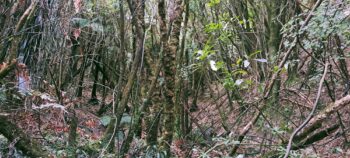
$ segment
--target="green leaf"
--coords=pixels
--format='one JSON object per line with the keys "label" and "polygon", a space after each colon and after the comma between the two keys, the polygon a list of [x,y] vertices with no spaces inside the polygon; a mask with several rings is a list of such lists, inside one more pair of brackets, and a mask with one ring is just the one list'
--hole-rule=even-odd
{"label": "green leaf", "polygon": [[218,23],[209,23],[209,24],[205,26],[205,32],[210,33],[212,32],[221,30],[223,28],[222,24]]}
{"label": "green leaf", "polygon": [[273,71],[275,73],[277,73],[279,71],[279,67],[278,66],[274,66]]}
{"label": "green leaf", "polygon": [[238,60],[237,58],[236,65],[240,65],[243,60],[240,58]]}
{"label": "green leaf", "polygon": [[234,75],[240,74],[245,75],[247,74],[247,71],[243,70],[238,70],[234,72]]}
{"label": "green leaf", "polygon": [[256,55],[261,53],[263,51],[260,50],[258,50],[249,55],[249,58],[252,58],[256,56]]}
{"label": "green leaf", "polygon": [[211,2],[207,3],[209,7],[212,7],[219,4],[220,2],[220,0],[211,0],[209,1]]}
{"label": "green leaf", "polygon": [[220,69],[224,67],[224,62],[223,61],[220,61],[216,62],[216,66],[219,70]]}
{"label": "green leaf", "polygon": [[254,82],[250,79],[246,79],[245,82],[245,84],[250,85],[254,84],[252,83]]}

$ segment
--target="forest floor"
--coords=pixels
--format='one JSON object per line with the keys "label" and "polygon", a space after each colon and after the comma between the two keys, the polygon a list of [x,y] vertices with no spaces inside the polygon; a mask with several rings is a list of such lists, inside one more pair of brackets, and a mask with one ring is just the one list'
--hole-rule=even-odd
{"label": "forest floor", "polygon": [[[230,148],[235,142],[233,138],[244,126],[249,121],[253,113],[254,107],[247,108],[243,116],[238,105],[234,102],[232,107],[229,106],[227,96],[221,86],[213,86],[203,92],[197,103],[198,107],[197,111],[190,113],[190,118],[192,122],[191,142],[182,140],[175,140],[172,146],[172,150],[176,157],[199,157],[203,156],[214,157],[223,157],[228,155]],[[68,138],[69,126],[65,119],[65,110],[53,106],[50,108],[45,108],[28,111],[18,111],[12,114],[12,120],[29,135],[34,138],[39,140],[51,149],[51,152],[59,157],[64,157]],[[98,117],[96,114],[100,106],[89,104],[89,94],[85,93],[83,99],[67,102],[66,107],[76,105],[75,112],[79,122],[77,130],[78,136],[78,146],[91,146],[102,138],[104,132],[106,127],[103,123],[102,117]],[[275,137],[278,131],[273,128],[278,128],[278,122],[271,122],[275,127],[265,124],[260,125],[249,133],[246,139],[241,146],[238,153],[243,154],[247,157],[259,157],[267,151],[273,149],[277,152],[283,152],[283,150],[273,146],[269,146],[269,142],[274,141],[279,141]],[[301,157],[350,157],[350,151],[345,140],[350,140],[350,137],[343,135],[342,129],[338,129],[325,139],[297,152]],[[305,117],[308,115],[305,109],[310,109],[312,105],[308,105],[309,101],[296,100],[295,107],[295,112]],[[340,114],[345,125],[350,124],[350,107],[346,107]],[[144,155],[140,151],[140,140],[134,140],[130,151],[137,155]],[[40,104],[55,104],[55,100],[48,101],[47,97],[55,98],[52,95],[44,93]],[[280,104],[282,106],[288,105],[285,100],[289,99],[293,100],[293,96],[286,93],[281,93],[283,99]],[[244,101],[253,101],[258,95],[246,95]],[[334,116],[326,122],[338,122],[338,118]],[[282,110],[277,108],[272,108],[267,110],[272,113]],[[281,116],[275,115],[270,115],[263,119],[276,120],[271,118]],[[280,134],[287,138],[290,134],[283,130]],[[316,92],[311,92],[308,98],[314,98]],[[295,124],[300,124],[302,120],[295,118]],[[110,96],[105,102],[109,102],[112,100]],[[327,101],[326,96],[322,101]],[[122,141],[118,141],[119,147]],[[191,105],[191,98],[188,105]],[[127,134],[127,127],[124,129]],[[197,134],[198,137],[192,137]],[[293,125],[293,129],[297,128]]]}

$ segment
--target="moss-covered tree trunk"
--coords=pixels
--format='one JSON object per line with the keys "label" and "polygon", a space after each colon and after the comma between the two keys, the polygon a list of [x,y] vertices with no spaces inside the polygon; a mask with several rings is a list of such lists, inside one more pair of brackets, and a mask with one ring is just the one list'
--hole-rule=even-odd
{"label": "moss-covered tree trunk", "polygon": [[[162,138],[160,144],[161,149],[165,151],[169,157],[170,153],[170,147],[173,138],[174,116],[175,86],[176,62],[176,56],[179,44],[179,39],[181,27],[183,7],[182,4],[182,0],[175,0],[169,2],[168,12],[168,20],[171,27],[171,32],[170,39],[168,43],[163,42],[164,56],[163,63],[165,83],[164,90],[164,107],[163,116],[164,114],[163,121],[163,127],[164,129],[162,134]],[[165,13],[165,9],[164,0],[161,0],[158,6],[161,14]],[[162,36],[167,33],[165,27],[164,20],[160,25]],[[177,116],[179,114],[175,114]]]}
{"label": "moss-covered tree trunk", "polygon": [[160,58],[157,62],[154,69],[153,70],[153,77],[151,78],[150,85],[145,98],[143,102],[143,104],[141,108],[141,112],[144,112],[143,111],[148,114],[144,116],[145,123],[146,129],[145,127],[146,133],[146,142],[148,146],[152,146],[157,145],[158,132],[161,115],[162,100],[161,89],[160,91],[161,85],[158,81],[158,75],[160,71],[161,67],[161,62],[160,64],[161,55]]}

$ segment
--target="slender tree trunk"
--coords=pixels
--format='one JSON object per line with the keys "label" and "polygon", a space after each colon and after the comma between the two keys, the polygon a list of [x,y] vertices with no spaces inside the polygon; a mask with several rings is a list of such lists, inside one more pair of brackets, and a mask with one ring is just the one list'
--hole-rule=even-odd
{"label": "slender tree trunk", "polygon": [[74,106],[72,110],[71,108],[69,111],[69,124],[70,126],[68,140],[68,147],[67,145],[68,152],[68,156],[71,157],[76,157],[77,141],[77,133],[78,123],[78,119],[74,110]]}
{"label": "slender tree trunk", "polygon": [[80,76],[77,89],[76,96],[77,97],[82,97],[84,87],[83,86],[85,73],[86,69],[86,65],[88,64],[87,62],[87,58],[89,57],[85,56],[84,55],[83,60],[84,60],[80,69],[81,69],[80,72]]}
{"label": "slender tree trunk", "polygon": [[[94,104],[98,104],[97,93],[98,82],[99,74],[99,69],[97,65],[98,62],[100,62],[100,56],[98,56],[98,57],[94,59],[94,65],[95,67],[94,71],[90,71],[94,73],[92,74],[94,78],[93,80],[94,80],[93,86],[91,92],[91,97],[89,101],[90,103]],[[93,68],[93,66],[90,67]]]}
{"label": "slender tree trunk", "polygon": [[176,62],[175,91],[175,104],[174,102],[175,110],[175,134],[176,132],[178,138],[182,138],[185,134],[185,130],[183,125],[185,121],[184,120],[184,104],[181,104],[181,95],[183,88],[183,81],[181,77],[181,73],[185,48],[186,40],[186,28],[188,23],[189,9],[189,4],[188,0],[184,0],[185,12],[185,16],[181,41],[181,45],[176,57]]}

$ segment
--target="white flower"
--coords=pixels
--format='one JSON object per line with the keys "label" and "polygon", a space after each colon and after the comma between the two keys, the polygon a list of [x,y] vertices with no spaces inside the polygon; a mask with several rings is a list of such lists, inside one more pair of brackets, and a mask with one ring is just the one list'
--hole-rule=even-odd
{"label": "white flower", "polygon": [[288,69],[289,64],[288,61],[285,65],[284,63],[284,68],[287,69]]}
{"label": "white flower", "polygon": [[244,80],[243,79],[239,79],[235,81],[235,85],[239,86],[240,85],[242,84]]}
{"label": "white flower", "polygon": [[244,60],[243,64],[246,69],[250,64],[251,63],[247,60]]}
{"label": "white flower", "polygon": [[217,71],[218,69],[216,66],[216,62],[212,60],[210,60],[210,66],[213,71]]}

